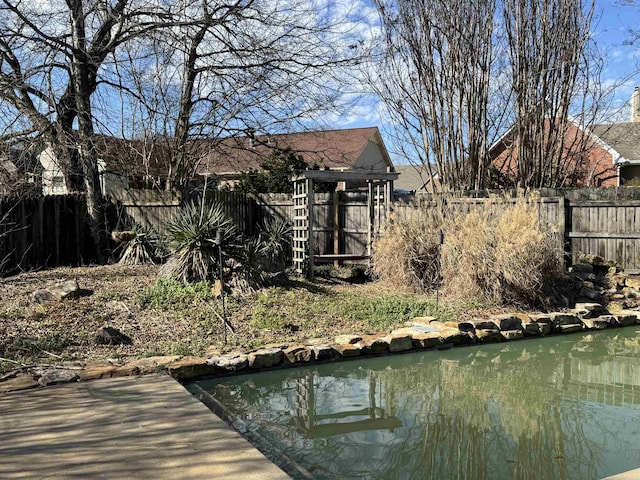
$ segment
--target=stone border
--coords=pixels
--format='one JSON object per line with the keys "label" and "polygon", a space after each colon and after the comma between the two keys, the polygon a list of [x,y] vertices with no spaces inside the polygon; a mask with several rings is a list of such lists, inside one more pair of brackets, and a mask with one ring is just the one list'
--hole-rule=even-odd
{"label": "stone border", "polygon": [[433,317],[418,317],[404,327],[391,332],[372,335],[339,335],[331,341],[324,339],[312,339],[300,344],[288,345],[271,345],[249,352],[237,352],[206,357],[180,356],[157,356],[138,359],[122,366],[87,366],[83,368],[40,367],[31,369],[30,373],[17,374],[0,382],[0,392],[7,392],[61,383],[127,376],[137,376],[165,371],[181,382],[198,378],[229,375],[275,368],[296,366],[316,362],[325,362],[371,355],[379,355],[416,350],[440,350],[457,346],[519,340],[524,338],[621,327],[640,324],[640,311],[623,310],[610,315],[599,303],[581,303],[568,312],[528,314],[521,313],[495,315],[488,318],[459,322],[439,322]]}

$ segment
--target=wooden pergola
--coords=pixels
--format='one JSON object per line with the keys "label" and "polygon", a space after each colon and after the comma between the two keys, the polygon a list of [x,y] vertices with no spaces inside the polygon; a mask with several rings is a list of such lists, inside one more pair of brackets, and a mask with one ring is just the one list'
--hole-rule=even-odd
{"label": "wooden pergola", "polygon": [[[307,170],[301,174],[292,178],[294,183],[293,208],[293,266],[297,273],[312,278],[316,258],[324,261],[371,260],[376,214],[383,206],[385,213],[389,211],[393,196],[393,181],[398,179],[398,173],[388,171],[382,172],[349,171],[344,172],[325,170]],[[314,252],[314,238],[313,234],[314,222],[314,182],[328,183],[353,182],[367,183],[368,192],[367,201],[369,215],[368,220],[367,255],[342,254],[338,253],[319,255]]]}

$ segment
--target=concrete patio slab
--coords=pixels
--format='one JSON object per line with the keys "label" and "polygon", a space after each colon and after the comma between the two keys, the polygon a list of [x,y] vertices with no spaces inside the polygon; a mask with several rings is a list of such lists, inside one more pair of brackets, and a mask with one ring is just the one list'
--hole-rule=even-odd
{"label": "concrete patio slab", "polygon": [[0,395],[0,479],[36,478],[129,479],[187,479],[264,480],[289,479],[287,475],[169,376],[160,374],[137,378],[120,378],[70,384]]}
{"label": "concrete patio slab", "polygon": [[635,469],[633,470],[613,475],[602,479],[603,480],[636,480],[640,479],[640,469]]}

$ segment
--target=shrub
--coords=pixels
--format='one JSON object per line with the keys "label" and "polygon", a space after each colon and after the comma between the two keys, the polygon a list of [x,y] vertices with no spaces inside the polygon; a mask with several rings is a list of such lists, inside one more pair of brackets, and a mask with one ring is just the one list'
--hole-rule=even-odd
{"label": "shrub", "polygon": [[415,292],[422,292],[431,290],[438,286],[440,280],[439,249],[437,233],[443,226],[442,204],[419,206],[410,217],[402,220],[392,217],[387,224],[382,236],[374,243],[373,268],[374,275],[396,288],[403,289],[408,289]]}
{"label": "shrub", "polygon": [[136,223],[131,230],[135,233],[135,237],[128,241],[123,245],[121,257],[118,263],[122,265],[137,265],[149,263],[156,263],[157,260],[162,257],[162,249],[160,237],[152,228],[145,228]]}
{"label": "shrub", "polygon": [[[375,246],[374,263],[375,272],[381,279],[418,291],[426,291],[438,286],[442,274],[448,294],[464,298],[476,297],[492,303],[537,306],[544,303],[545,287],[561,273],[561,257],[553,242],[553,232],[539,221],[537,196],[520,196],[514,200],[496,199],[487,201],[483,208],[462,212],[451,205],[445,210],[443,204],[428,211],[423,207],[407,220],[392,222]],[[445,241],[442,247],[441,267],[438,259],[437,232],[440,228],[445,232]]]}
{"label": "shrub", "polygon": [[229,249],[234,249],[234,242],[238,237],[238,232],[233,222],[225,213],[222,205],[217,202],[203,202],[199,204],[191,202],[179,210],[175,219],[168,224],[167,233],[172,254],[167,263],[162,266],[160,272],[161,276],[174,278],[186,283],[194,281],[203,281],[217,276],[218,256],[218,248],[215,243],[216,235],[218,230],[222,230],[224,243]]}

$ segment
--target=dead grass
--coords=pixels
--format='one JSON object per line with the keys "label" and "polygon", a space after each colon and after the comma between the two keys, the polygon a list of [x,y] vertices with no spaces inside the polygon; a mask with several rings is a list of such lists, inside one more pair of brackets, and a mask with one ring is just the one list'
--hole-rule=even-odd
{"label": "dead grass", "polygon": [[[0,280],[0,356],[13,362],[0,361],[0,372],[16,367],[14,362],[25,364],[60,363],[72,362],[76,364],[118,362],[151,355],[202,355],[210,351],[248,350],[267,344],[291,344],[318,337],[329,339],[340,333],[370,333],[390,330],[403,324],[415,316],[439,314],[442,320],[467,318],[482,311],[484,304],[441,300],[441,311],[436,313],[434,298],[430,296],[401,293],[376,283],[352,284],[336,279],[319,279],[313,282],[293,279],[282,285],[267,288],[243,297],[227,299],[228,314],[237,334],[228,336],[228,344],[223,346],[221,323],[217,314],[221,313],[220,301],[212,296],[210,284],[202,283],[185,287],[178,282],[164,284],[157,281],[159,267],[152,265],[127,266],[113,265],[76,268],[64,268],[25,274]],[[29,298],[32,291],[75,277],[88,294],[75,300],[67,300],[46,305],[35,304]],[[116,328],[133,340],[133,345],[119,346],[97,345],[94,338],[96,330],[105,326]]]}
{"label": "dead grass", "polygon": [[[459,298],[478,298],[487,303],[498,305],[539,306],[546,303],[544,298],[545,286],[561,273],[561,258],[553,242],[553,232],[539,222],[537,196],[522,195],[515,199],[494,198],[488,201],[484,208],[472,208],[470,212],[445,207],[442,202],[433,206],[417,209],[412,217],[404,221],[391,221],[384,235],[375,245],[374,269],[376,273],[386,284],[418,292],[429,291],[438,286],[442,274],[443,288],[449,296]],[[444,230],[445,240],[440,253],[436,243],[438,229]]]}

